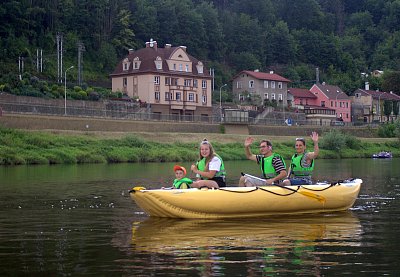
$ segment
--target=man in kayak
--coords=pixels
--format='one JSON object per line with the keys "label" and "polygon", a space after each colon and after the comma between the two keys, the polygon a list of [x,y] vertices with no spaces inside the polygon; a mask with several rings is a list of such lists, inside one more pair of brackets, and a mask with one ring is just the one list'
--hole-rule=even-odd
{"label": "man in kayak", "polygon": [[245,153],[247,158],[258,163],[260,166],[263,176],[263,180],[262,181],[257,178],[253,178],[250,176],[242,176],[239,181],[239,186],[255,186],[270,185],[274,183],[278,183],[287,176],[286,165],[283,158],[278,154],[273,152],[272,147],[272,143],[268,140],[263,140],[260,142],[259,149],[260,154],[256,155],[252,154],[250,147],[254,140],[252,137],[247,137],[244,143]]}
{"label": "man in kayak", "polygon": [[[311,136],[310,136],[314,144],[314,152],[306,152],[306,143],[304,138],[296,138],[295,144],[295,148],[296,152],[291,159],[291,163],[288,176],[289,178],[283,181],[283,185],[303,185],[312,184],[312,180],[311,178],[314,167],[314,159],[318,157],[319,152],[319,148],[318,143],[319,138],[318,133],[312,132]],[[293,174],[293,178],[289,177]]]}

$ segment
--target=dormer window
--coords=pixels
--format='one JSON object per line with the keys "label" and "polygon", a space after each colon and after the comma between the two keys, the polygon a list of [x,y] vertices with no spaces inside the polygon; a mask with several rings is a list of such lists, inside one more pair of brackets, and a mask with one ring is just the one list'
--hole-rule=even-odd
{"label": "dormer window", "polygon": [[203,66],[202,62],[199,61],[196,66],[197,70],[197,71],[199,74],[203,74]]}
{"label": "dormer window", "polygon": [[157,71],[158,70],[162,70],[162,61],[161,57],[157,56],[156,60],[154,61],[156,66]]}
{"label": "dormer window", "polygon": [[133,69],[139,69],[140,67],[141,62],[139,58],[140,57],[135,57],[133,61]]}
{"label": "dormer window", "polygon": [[128,58],[125,58],[123,61],[123,71],[128,71],[129,69],[130,63]]}

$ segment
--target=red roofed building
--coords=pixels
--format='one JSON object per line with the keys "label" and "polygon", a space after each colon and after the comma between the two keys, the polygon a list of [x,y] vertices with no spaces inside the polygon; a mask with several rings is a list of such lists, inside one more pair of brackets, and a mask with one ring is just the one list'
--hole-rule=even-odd
{"label": "red roofed building", "polygon": [[301,109],[304,108],[301,106],[316,105],[317,105],[317,101],[315,100],[319,99],[311,92],[307,89],[297,88],[291,88],[289,89],[288,90],[288,101],[289,103],[289,98],[292,105],[290,105],[294,107],[297,106]]}
{"label": "red roofed building", "polygon": [[124,93],[133,98],[137,98],[143,103],[150,104],[151,112],[161,115],[212,116],[212,110],[211,83],[212,79],[203,63],[187,53],[186,46],[181,46],[173,47],[167,43],[164,48],[158,47],[157,42],[152,40],[146,43],[146,47],[135,51],[130,50],[128,55],[120,61],[111,75],[113,92],[119,91]]}
{"label": "red roofed building", "polygon": [[264,100],[275,100],[282,105],[287,106],[287,92],[288,84],[292,81],[272,72],[268,73],[261,72],[257,71],[242,71],[236,75],[232,79],[233,84],[232,87],[232,92],[234,96],[240,101],[244,101],[247,96],[255,97],[253,96],[260,97],[260,101],[259,105],[264,105]]}
{"label": "red roofed building", "polygon": [[321,84],[315,84],[311,87],[310,91],[317,97],[316,104],[318,106],[335,110],[336,114],[336,118],[341,120],[345,122],[352,122],[351,115],[351,100],[348,95],[344,92],[337,86],[329,85],[323,83]]}
{"label": "red roofed building", "polygon": [[[369,86],[367,82],[365,89],[357,89],[351,97],[353,101],[353,105],[358,108],[354,113],[354,117],[358,120],[368,123],[377,122],[384,122],[388,119],[384,114],[384,102],[386,101],[397,102],[397,105],[393,105],[393,107],[399,109],[400,95],[399,96],[391,92],[386,92],[371,90],[369,90]],[[389,120],[396,118],[396,112],[392,111]],[[398,109],[397,114],[400,114]]]}

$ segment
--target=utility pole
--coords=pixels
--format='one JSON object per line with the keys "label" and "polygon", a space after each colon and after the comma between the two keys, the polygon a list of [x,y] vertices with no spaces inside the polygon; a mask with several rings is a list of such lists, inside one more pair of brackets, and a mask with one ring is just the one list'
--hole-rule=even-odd
{"label": "utility pole", "polygon": [[82,61],[81,63],[83,53],[81,52],[85,51],[85,48],[82,42],[78,42],[78,75],[78,85],[81,86],[82,84],[83,79],[82,72]]}
{"label": "utility pole", "polygon": [[63,35],[59,33],[57,33],[57,66],[58,70],[57,77],[57,81],[58,83],[62,83],[63,81],[63,54],[62,56],[63,50]]}

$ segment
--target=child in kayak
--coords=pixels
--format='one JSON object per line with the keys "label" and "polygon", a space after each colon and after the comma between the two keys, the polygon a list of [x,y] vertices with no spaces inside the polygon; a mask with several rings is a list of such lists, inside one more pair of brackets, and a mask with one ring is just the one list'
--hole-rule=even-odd
{"label": "child in kayak", "polygon": [[185,189],[190,188],[190,185],[194,182],[190,179],[185,177],[186,175],[186,171],[185,167],[177,165],[175,165],[173,169],[174,170],[176,179],[173,182],[173,187],[171,188],[180,189]]}

